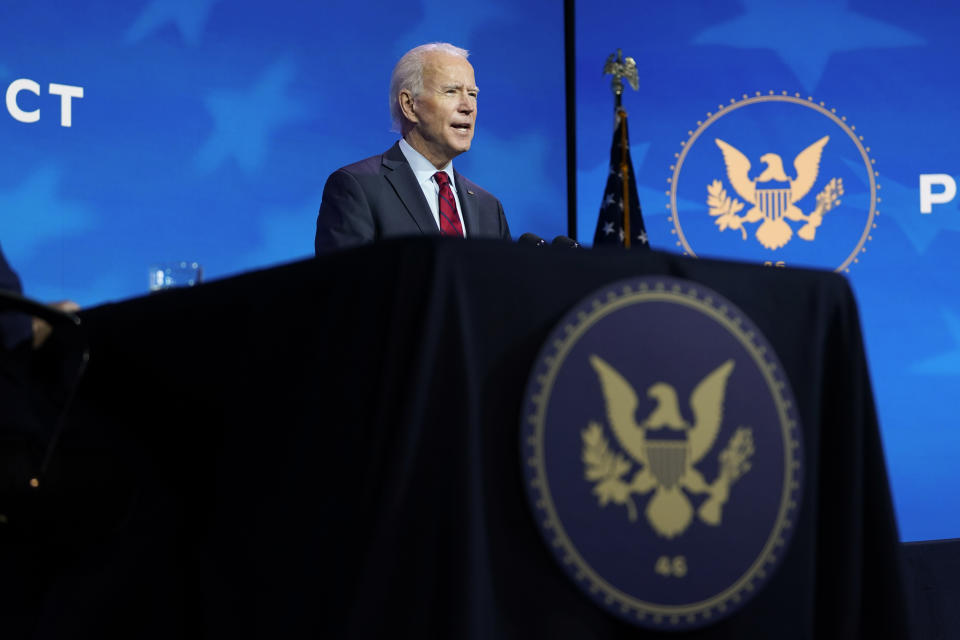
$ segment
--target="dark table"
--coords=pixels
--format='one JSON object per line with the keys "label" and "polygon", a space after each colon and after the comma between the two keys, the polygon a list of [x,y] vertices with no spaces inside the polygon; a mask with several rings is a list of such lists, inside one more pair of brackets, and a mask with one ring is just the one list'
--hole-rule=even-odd
{"label": "dark table", "polygon": [[619,278],[655,273],[691,280],[714,289],[744,311],[772,343],[793,386],[805,435],[806,477],[800,515],[789,551],[763,591],[731,617],[683,638],[866,638],[906,636],[898,539],[855,302],[845,278],[832,273],[690,259],[657,252],[611,252],[525,247],[495,242],[415,239],[390,242],[83,311],[93,356],[59,451],[61,484],[70,504],[51,535],[5,547],[21,589],[7,601],[9,628],[42,637],[286,637],[595,638],[678,636],[636,630],[596,607],[564,576],[540,538],[525,499],[517,441],[521,403],[528,373],[546,336],[565,312],[592,291]]}

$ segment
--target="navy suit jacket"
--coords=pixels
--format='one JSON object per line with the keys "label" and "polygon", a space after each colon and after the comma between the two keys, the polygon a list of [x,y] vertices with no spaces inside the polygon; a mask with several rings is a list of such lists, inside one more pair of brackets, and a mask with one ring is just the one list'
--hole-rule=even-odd
{"label": "navy suit jacket", "polygon": [[[315,248],[317,254],[395,236],[440,234],[439,228],[413,172],[397,143],[382,155],[376,155],[333,172],[326,182],[318,215]],[[468,238],[491,238],[510,239],[509,229],[499,200],[455,171],[455,183]]]}

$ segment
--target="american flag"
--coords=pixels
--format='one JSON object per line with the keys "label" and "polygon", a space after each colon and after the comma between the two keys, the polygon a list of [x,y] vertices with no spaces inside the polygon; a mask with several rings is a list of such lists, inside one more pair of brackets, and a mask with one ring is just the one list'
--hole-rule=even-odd
{"label": "american flag", "polygon": [[[616,125],[611,149],[609,173],[599,214],[593,242],[594,246],[616,246],[646,249],[650,248],[643,220],[629,148],[626,111],[619,110],[616,115]],[[627,240],[627,232],[625,228],[623,168],[626,164],[629,220],[629,244]]]}

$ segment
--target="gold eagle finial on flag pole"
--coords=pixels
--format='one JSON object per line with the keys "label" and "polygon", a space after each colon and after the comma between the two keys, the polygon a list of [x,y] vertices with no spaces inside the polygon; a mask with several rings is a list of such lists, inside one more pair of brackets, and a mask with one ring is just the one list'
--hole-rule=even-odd
{"label": "gold eagle finial on flag pole", "polygon": [[629,182],[629,164],[627,160],[628,147],[626,121],[627,114],[622,106],[623,78],[627,80],[633,90],[638,90],[639,82],[636,61],[631,57],[623,58],[622,49],[618,48],[614,59],[614,54],[610,54],[605,63],[603,71],[604,75],[613,75],[611,87],[615,97],[615,105],[616,121],[619,126],[622,120],[621,158],[620,171],[622,180],[623,196],[623,218],[624,246],[629,249],[631,245]]}
{"label": "gold eagle finial on flag pole", "polygon": [[628,82],[633,90],[638,90],[639,86],[638,74],[635,60],[631,57],[623,58],[622,49],[618,48],[616,54],[610,54],[605,62],[603,72],[604,75],[612,75],[611,87],[615,97],[615,109],[621,109],[621,97],[624,89],[623,82],[624,77]]}

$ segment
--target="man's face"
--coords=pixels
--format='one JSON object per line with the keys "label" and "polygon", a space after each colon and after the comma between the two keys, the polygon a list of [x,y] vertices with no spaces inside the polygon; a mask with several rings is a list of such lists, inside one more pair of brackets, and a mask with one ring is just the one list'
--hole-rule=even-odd
{"label": "man's face", "polygon": [[425,60],[423,71],[423,89],[417,97],[400,94],[404,112],[413,125],[406,135],[407,141],[438,168],[444,166],[452,159],[470,148],[474,132],[477,110],[477,89],[472,65],[464,58],[442,52],[430,52]]}

